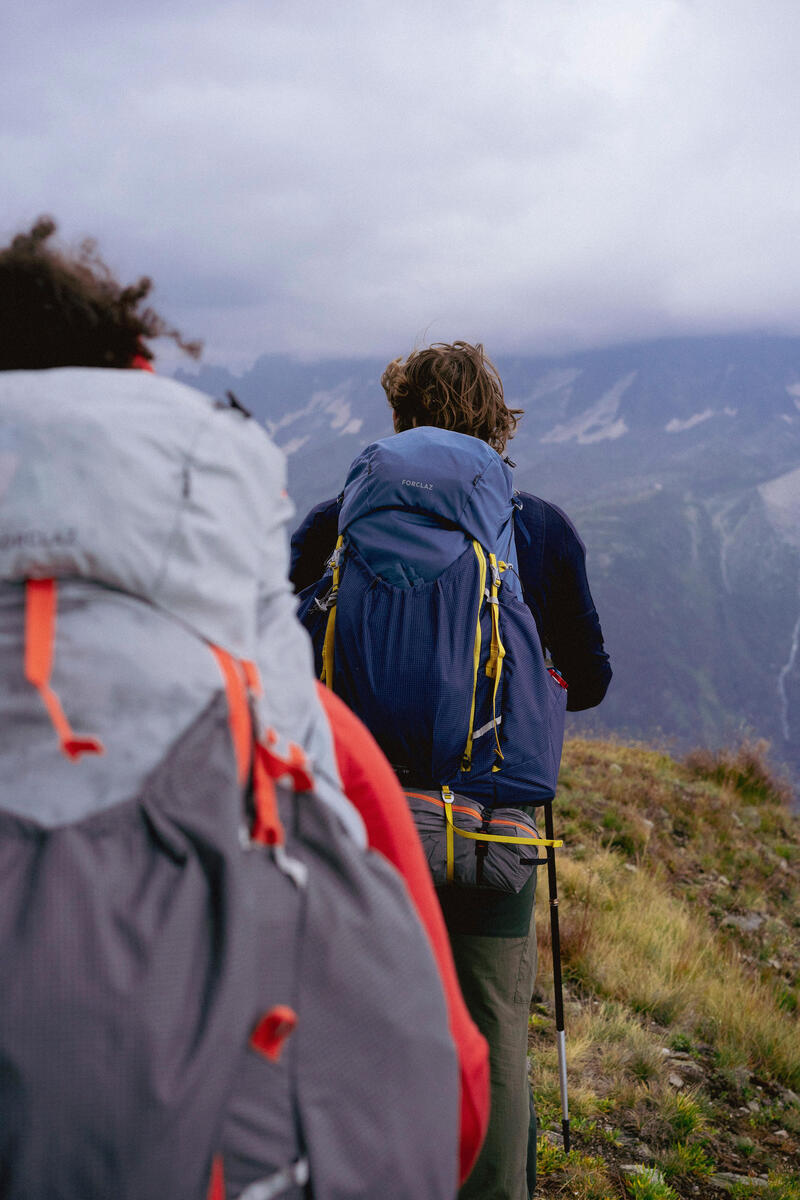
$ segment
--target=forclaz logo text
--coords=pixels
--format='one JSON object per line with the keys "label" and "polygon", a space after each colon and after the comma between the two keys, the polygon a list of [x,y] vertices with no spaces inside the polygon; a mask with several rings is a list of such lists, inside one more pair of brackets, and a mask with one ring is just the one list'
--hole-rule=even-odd
{"label": "forclaz logo text", "polygon": [[432,490],[434,485],[428,482],[415,481],[408,479],[402,479],[402,485],[414,487],[428,490]]}

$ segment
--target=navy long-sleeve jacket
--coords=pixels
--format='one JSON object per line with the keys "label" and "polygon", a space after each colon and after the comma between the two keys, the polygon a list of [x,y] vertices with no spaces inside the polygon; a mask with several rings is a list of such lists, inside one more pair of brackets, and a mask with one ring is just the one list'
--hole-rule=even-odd
{"label": "navy long-sleeve jacket", "polygon": [[[516,494],[521,507],[516,512],[515,535],[520,577],[524,598],[535,619],[541,641],[568,685],[567,709],[575,712],[598,705],[605,695],[612,673],[605,647],[600,623],[591,595],[586,572],[584,546],[569,518],[557,506],[526,493]],[[315,506],[292,536],[290,578],[297,593],[321,578],[337,540],[339,503],[336,499]]]}

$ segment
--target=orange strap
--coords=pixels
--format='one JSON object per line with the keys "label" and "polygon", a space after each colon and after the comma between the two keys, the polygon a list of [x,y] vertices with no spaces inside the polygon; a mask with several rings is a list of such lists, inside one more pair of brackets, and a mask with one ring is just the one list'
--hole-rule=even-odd
{"label": "orange strap", "polygon": [[242,666],[234,657],[220,647],[212,644],[210,648],[215,655],[223,676],[228,704],[229,723],[237,766],[237,780],[243,787],[249,778],[253,735],[251,718]]}
{"label": "orange strap", "polygon": [[258,696],[262,695],[263,690],[258,669],[255,663],[249,660],[241,660],[241,664],[247,685],[253,695]]}
{"label": "orange strap", "polygon": [[268,845],[283,845],[285,841],[285,833],[278,813],[276,789],[274,783],[274,776],[269,767],[268,756],[269,752],[262,742],[257,744],[253,775],[255,811],[255,820],[251,834],[252,840]]}
{"label": "orange strap", "polygon": [[252,764],[253,797],[255,809],[255,818],[250,834],[253,841],[268,845],[282,845],[285,841],[285,834],[277,811],[277,798],[273,780],[275,776],[265,764],[264,755],[269,753],[264,745],[258,745],[253,759],[253,728],[247,690],[257,695],[261,693],[261,683],[255,663],[236,659],[219,646],[210,645],[223,674],[228,704],[229,723],[237,765],[237,779],[243,787],[248,781]]}
{"label": "orange strap", "polygon": [[56,582],[52,579],[31,579],[26,581],[25,637],[25,677],[38,690],[59,738],[62,752],[73,761],[85,753],[103,754],[105,748],[98,739],[91,736],[79,736],[74,733],[65,715],[58,696],[50,686],[56,626],[57,596]]}

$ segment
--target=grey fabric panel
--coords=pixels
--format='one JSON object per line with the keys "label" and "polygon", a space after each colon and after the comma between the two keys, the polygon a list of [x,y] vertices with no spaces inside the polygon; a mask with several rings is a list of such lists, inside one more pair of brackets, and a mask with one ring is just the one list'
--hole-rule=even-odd
{"label": "grey fabric panel", "polygon": [[[538,847],[515,843],[479,842],[453,833],[453,884],[472,887],[478,886],[518,894],[536,869]],[[405,793],[428,863],[434,884],[439,887],[447,882],[447,842],[446,819],[440,792],[419,790],[417,796],[412,792]],[[475,801],[455,793],[453,801],[453,825],[471,834],[481,832],[502,836],[539,837],[532,816],[516,808],[485,808]]]}
{"label": "grey fabric panel", "polygon": [[[234,1073],[234,1085],[226,1108],[219,1149],[223,1159],[227,1200],[235,1200],[247,1187],[300,1158],[303,1153],[296,1104],[296,1063],[299,1027],[286,1041],[277,1063],[245,1044],[240,1051]],[[306,891],[295,886],[286,875],[281,875],[281,890],[276,892],[275,867],[262,848],[254,847],[245,853],[242,866],[245,903],[253,918],[255,967],[259,983],[259,1017],[275,1004],[287,1005],[297,1011],[299,1000],[298,971],[305,923]],[[286,1200],[300,1200],[305,1191],[294,1186],[284,1193]],[[287,794],[284,798],[284,817],[295,802]]]}
{"label": "grey fabric panel", "polygon": [[[445,813],[439,792],[431,791],[405,794],[417,829],[434,883],[439,886],[447,882],[446,857],[446,832]],[[464,885],[475,885],[477,864],[475,842],[454,835],[453,846],[454,870],[454,882]],[[458,797],[456,801],[460,811],[454,814],[454,823],[460,828],[473,832],[479,832],[482,824],[482,808],[477,802]]]}
{"label": "grey fabric panel", "polygon": [[24,585],[0,583],[0,810],[18,813],[47,826],[69,823],[137,795],[145,780],[223,686],[220,670],[209,648],[190,631],[149,604],[119,592],[81,581],[65,581],[59,585],[57,627],[52,684],[75,731],[98,736],[106,749],[104,755],[86,755],[72,763],[61,753],[58,738],[39,694],[24,678]]}
{"label": "grey fabric panel", "polygon": [[[142,799],[64,829],[38,833],[23,820],[0,813],[0,960],[4,965],[0,1004],[0,1189],[4,1200],[140,1200],[145,1196],[168,1196],[173,1200],[204,1200],[221,1114],[235,1083],[235,1068],[249,1033],[266,1006],[287,1001],[293,958],[287,950],[296,937],[301,904],[295,886],[275,868],[267,854],[252,860],[251,875],[261,869],[257,913],[240,864],[241,793],[235,782],[224,702],[217,701],[184,737],[147,786]],[[254,948],[264,908],[272,913],[273,953],[289,970],[276,969],[265,982]],[[261,1176],[286,1164],[294,1147],[272,1147],[277,1162],[262,1162]]]}
{"label": "grey fabric panel", "polygon": [[[482,881],[484,886],[517,893],[522,889],[535,871],[540,852],[540,847],[517,844],[491,843],[484,861]],[[489,830],[492,834],[529,837],[539,837],[538,831],[532,816],[516,808],[497,807],[488,810]]]}
{"label": "grey fabric panel", "polygon": [[[295,1034],[289,1040],[279,1061],[275,1064],[250,1048],[244,1051],[237,1066],[235,1084],[227,1110],[221,1145],[227,1200],[235,1200],[249,1187],[274,1171],[298,1159],[300,1155],[293,1077],[290,1062]],[[303,1188],[292,1186],[279,1193],[288,1200],[300,1200],[306,1194]]]}
{"label": "grey fabric panel", "polygon": [[383,1196],[399,1200],[452,1200],[456,1190],[458,1154],[459,1096],[458,1066],[439,975],[429,945],[400,878],[381,856],[355,848],[326,808],[297,803],[297,820],[288,844],[292,852],[312,866],[303,952],[296,1053],[300,1116],[311,1167],[311,1189],[315,1200],[371,1200]]}

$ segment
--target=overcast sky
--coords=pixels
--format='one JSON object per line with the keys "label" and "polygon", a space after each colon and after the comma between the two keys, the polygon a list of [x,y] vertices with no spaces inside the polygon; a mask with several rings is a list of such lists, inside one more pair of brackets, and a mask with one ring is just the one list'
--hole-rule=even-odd
{"label": "overcast sky", "polygon": [[94,234],[106,259],[125,281],[146,272],[156,280],[155,305],[188,335],[206,339],[205,360],[244,368],[262,351],[308,356],[402,353],[416,344],[459,337],[484,341],[490,353],[558,351],[676,333],[762,329],[800,334],[800,6],[793,0],[402,0],[214,0],[27,0],[6,7],[0,22],[1,240],[45,211],[55,216],[66,241]]}

